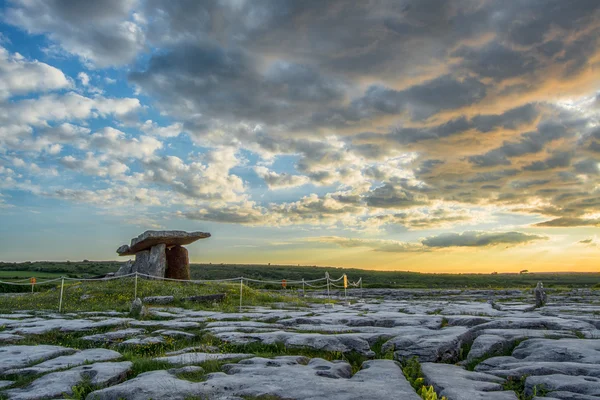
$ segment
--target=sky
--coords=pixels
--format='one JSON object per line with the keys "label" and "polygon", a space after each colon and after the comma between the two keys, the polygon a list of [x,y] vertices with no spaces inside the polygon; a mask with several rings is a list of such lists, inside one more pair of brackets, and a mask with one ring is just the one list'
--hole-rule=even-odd
{"label": "sky", "polygon": [[426,272],[597,271],[600,252],[600,2],[596,0],[397,0],[393,1],[191,0],[0,0],[0,261],[117,259],[116,248],[147,229],[175,229],[210,232],[212,237],[188,246],[191,262],[299,264]]}

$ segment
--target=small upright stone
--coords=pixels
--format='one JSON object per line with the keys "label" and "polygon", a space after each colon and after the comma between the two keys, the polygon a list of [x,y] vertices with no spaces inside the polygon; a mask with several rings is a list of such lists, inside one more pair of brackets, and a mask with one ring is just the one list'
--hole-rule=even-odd
{"label": "small upright stone", "polygon": [[536,304],[536,308],[538,307],[542,307],[546,304],[547,300],[547,296],[544,290],[542,282],[538,282],[536,287],[534,290]]}
{"label": "small upright stone", "polygon": [[143,309],[143,304],[141,299],[140,298],[136,298],[132,303],[130,307],[130,316],[133,318],[139,319],[141,317]]}
{"label": "small upright stone", "polygon": [[166,278],[176,279],[183,280],[189,280],[191,279],[188,253],[187,249],[179,245],[176,245],[166,251],[167,267],[165,275]]}

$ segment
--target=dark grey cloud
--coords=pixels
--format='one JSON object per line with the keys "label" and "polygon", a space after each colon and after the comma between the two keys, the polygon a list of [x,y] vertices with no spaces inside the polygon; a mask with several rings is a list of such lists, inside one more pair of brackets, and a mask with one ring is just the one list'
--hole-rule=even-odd
{"label": "dark grey cloud", "polygon": [[557,151],[550,155],[549,157],[542,161],[535,161],[523,167],[524,170],[529,171],[543,171],[556,168],[564,167],[568,167],[570,164],[573,156],[573,152],[567,151]]}
{"label": "dark grey cloud", "polygon": [[489,132],[500,127],[513,130],[524,124],[527,124],[533,122],[539,114],[539,109],[537,105],[532,103],[508,110],[501,114],[477,115],[471,120],[474,127],[481,132]]}
{"label": "dark grey cloud", "polygon": [[590,158],[583,160],[578,162],[574,164],[575,171],[579,173],[587,174],[596,175],[600,174],[600,160]]}
{"label": "dark grey cloud", "polygon": [[422,242],[425,246],[438,248],[453,247],[480,247],[500,245],[514,245],[521,244],[533,241],[547,239],[542,236],[517,232],[490,232],[469,231],[461,233],[446,233],[426,238]]}
{"label": "dark grey cloud", "polygon": [[567,227],[590,226],[600,226],[600,219],[586,219],[574,217],[561,217],[558,218],[542,222],[535,224],[535,226],[542,227]]}
{"label": "dark grey cloud", "polygon": [[453,56],[462,58],[462,62],[455,67],[460,70],[467,69],[484,78],[491,78],[497,80],[503,80],[509,78],[526,75],[536,70],[539,66],[537,59],[530,54],[514,50],[498,42],[490,42],[489,44],[480,48],[464,47],[456,51]]}
{"label": "dark grey cloud", "polygon": [[424,195],[410,191],[405,188],[393,185],[392,183],[387,183],[382,186],[375,189],[369,192],[365,195],[365,201],[368,206],[380,208],[400,208],[411,207],[417,205],[422,205],[427,203],[427,199]]}
{"label": "dark grey cloud", "polygon": [[585,121],[577,120],[568,121],[545,121],[539,124],[536,131],[528,132],[521,135],[520,140],[516,141],[505,141],[502,146],[489,151],[485,154],[472,156],[467,159],[473,164],[479,167],[486,167],[502,165],[511,165],[510,158],[537,153],[543,150],[546,144],[558,139],[572,137],[576,134],[577,129],[583,127]]}
{"label": "dark grey cloud", "polygon": [[65,50],[99,66],[123,65],[134,60],[140,51],[144,49],[145,36],[142,27],[131,20],[131,13],[136,4],[136,0],[108,0],[88,1],[66,0],[32,1],[12,0],[8,5],[2,16],[5,23],[18,26],[31,33],[42,34],[47,34],[51,40],[61,45]]}

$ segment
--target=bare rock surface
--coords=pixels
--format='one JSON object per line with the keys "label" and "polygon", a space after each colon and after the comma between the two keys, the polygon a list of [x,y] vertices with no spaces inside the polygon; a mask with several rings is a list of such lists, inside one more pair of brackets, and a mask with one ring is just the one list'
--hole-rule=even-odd
{"label": "bare rock surface", "polygon": [[125,379],[127,373],[132,367],[132,362],[120,362],[118,363],[99,363],[81,366],[64,371],[50,373],[39,378],[26,387],[6,390],[2,393],[11,400],[33,400],[59,398],[64,396],[73,394],[72,387],[83,381],[84,379],[89,378],[92,385],[105,386],[117,383]]}
{"label": "bare rock surface", "polygon": [[114,331],[105,333],[85,336],[80,339],[95,342],[111,343],[112,342],[119,341],[144,334],[146,330],[139,328],[130,328],[126,329]]}
{"label": "bare rock surface", "polygon": [[60,346],[48,345],[22,346],[10,346],[0,347],[0,374],[4,374],[8,370],[27,367],[32,364],[38,363],[46,360],[60,356],[74,353],[76,350]]}
{"label": "bare rock surface", "polygon": [[590,396],[590,398],[600,398],[600,378],[595,377],[577,376],[554,374],[555,375],[534,376],[530,376],[526,378],[525,386],[526,394],[531,395],[536,392],[541,388],[545,390],[551,391],[550,395],[556,398],[563,399],[574,399],[579,395]]}
{"label": "bare rock surface", "polygon": [[115,360],[121,358],[121,353],[108,349],[98,348],[96,349],[89,349],[78,351],[74,354],[56,357],[27,368],[14,369],[3,372],[5,374],[36,375],[70,367],[74,367],[88,363]]}
{"label": "bare rock surface", "polygon": [[468,371],[458,366],[446,364],[423,363],[422,370],[426,384],[433,385],[437,393],[442,396],[446,396],[448,400],[518,400],[514,391],[503,391],[502,383],[504,383],[504,379],[495,376],[482,373]]}
{"label": "bare rock surface", "polygon": [[366,400],[376,399],[419,400],[418,396],[406,380],[397,364],[388,360],[376,360],[363,363],[363,368],[350,378],[350,366],[344,362],[330,362],[320,359],[309,360],[303,357],[289,356],[270,359],[257,357],[225,366],[226,373],[213,373],[208,375],[205,382],[194,383],[177,378],[166,371],[155,371],[142,374],[131,380],[118,385],[91,393],[87,399],[109,400],[122,397],[131,400],[145,400],[150,397],[165,399],[184,399],[191,395],[217,399],[268,396],[276,396],[280,398],[304,400],[324,398],[335,400],[357,399]]}
{"label": "bare rock surface", "polygon": [[176,365],[191,365],[201,363],[212,360],[220,360],[237,359],[253,357],[253,354],[233,353],[211,353],[194,352],[190,353],[185,353],[181,354],[155,358],[155,360],[165,362]]}

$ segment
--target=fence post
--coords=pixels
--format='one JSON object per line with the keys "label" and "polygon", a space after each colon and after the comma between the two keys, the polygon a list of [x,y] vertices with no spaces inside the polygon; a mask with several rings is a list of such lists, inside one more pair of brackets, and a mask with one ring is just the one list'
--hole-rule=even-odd
{"label": "fence post", "polygon": [[305,295],[305,285],[304,278],[302,278],[302,293],[304,297]]}
{"label": "fence post", "polygon": [[243,285],[243,276],[240,280],[240,303],[239,310],[241,313],[242,309],[242,303]]}
{"label": "fence post", "polygon": [[361,300],[364,296],[363,295],[362,276],[359,281],[360,283],[360,288],[361,296]]}
{"label": "fence post", "polygon": [[345,301],[347,301],[347,278],[346,274],[343,275],[344,279],[343,277],[344,287],[344,293]]}
{"label": "fence post", "polygon": [[329,275],[327,271],[325,274],[326,275],[327,289],[327,294],[329,301],[330,299],[330,288]]}
{"label": "fence post", "polygon": [[135,274],[135,278],[134,291],[134,302],[137,298],[137,294],[138,278],[138,273],[136,270]]}
{"label": "fence post", "polygon": [[61,288],[60,292],[59,307],[59,313],[62,312],[63,295],[64,287],[64,277],[62,277],[61,280]]}

